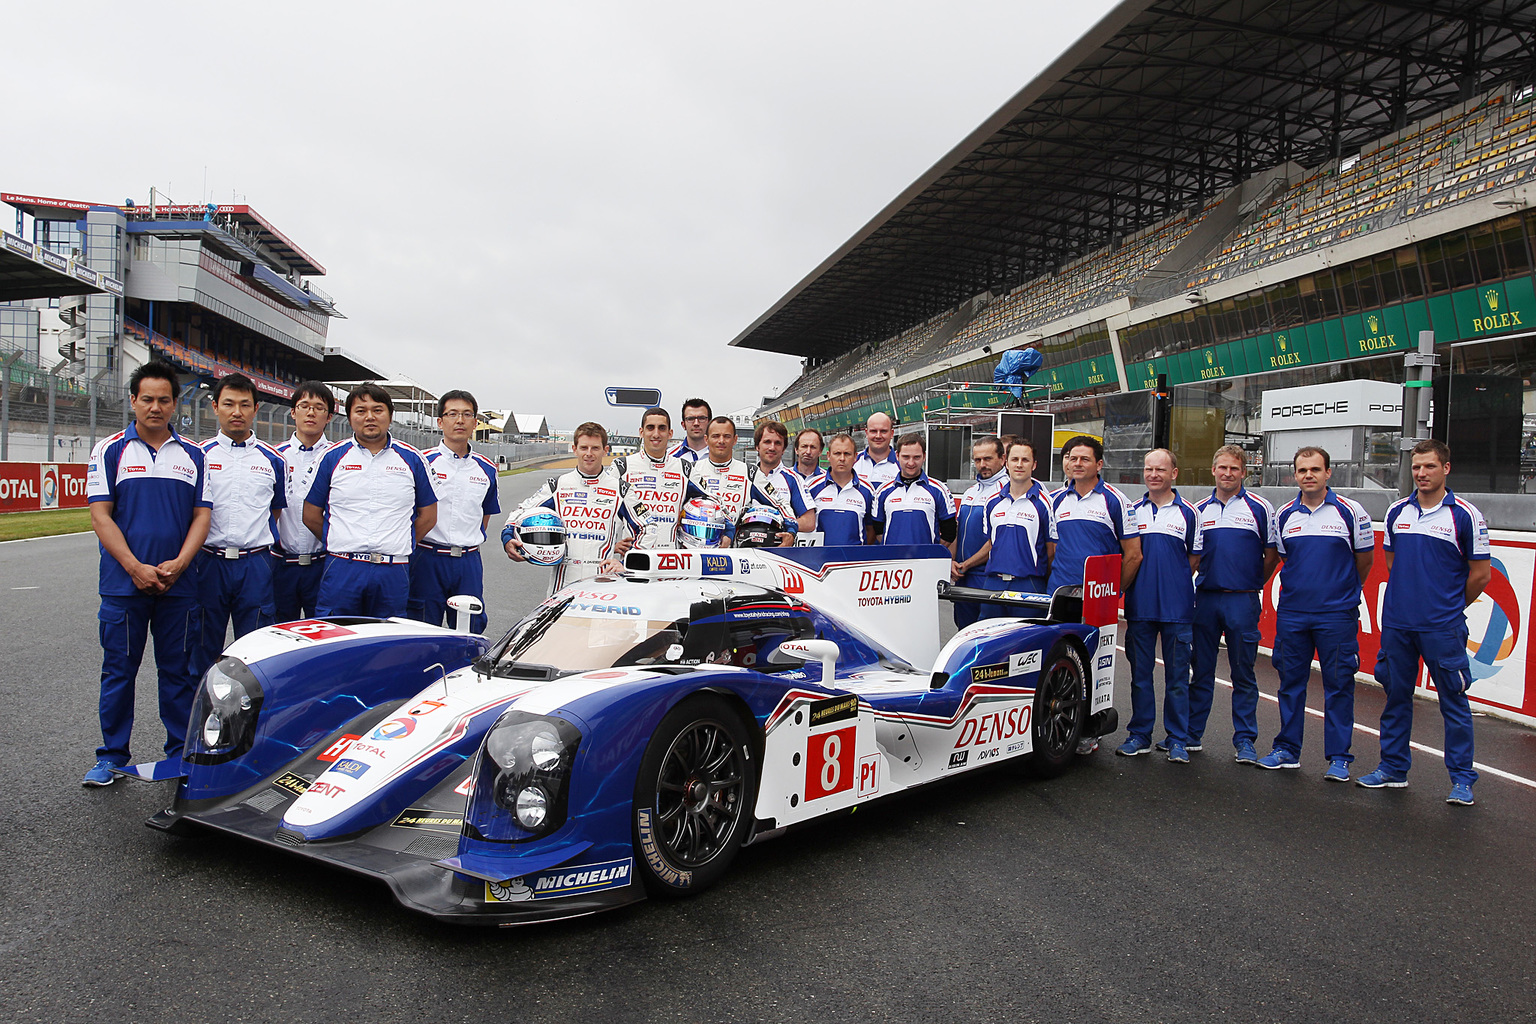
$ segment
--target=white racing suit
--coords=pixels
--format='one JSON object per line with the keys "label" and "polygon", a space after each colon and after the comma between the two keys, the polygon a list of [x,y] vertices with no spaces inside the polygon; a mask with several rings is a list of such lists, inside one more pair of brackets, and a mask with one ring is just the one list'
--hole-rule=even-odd
{"label": "white racing suit", "polygon": [[618,510],[620,518],[635,536],[635,549],[668,549],[678,547],[677,531],[683,505],[692,498],[710,496],[690,478],[694,465],[669,455],[658,463],[643,452],[615,458],[610,467],[624,487]]}
{"label": "white racing suit", "polygon": [[585,476],[575,469],[550,479],[511,512],[503,532],[503,546],[511,535],[511,526],[524,513],[537,506],[551,509],[563,520],[566,530],[566,556],[562,563],[553,567],[550,594],[568,584],[589,579],[598,575],[601,562],[612,557],[615,543],[625,533],[618,512],[626,486],[612,467],[607,467],[594,479]]}

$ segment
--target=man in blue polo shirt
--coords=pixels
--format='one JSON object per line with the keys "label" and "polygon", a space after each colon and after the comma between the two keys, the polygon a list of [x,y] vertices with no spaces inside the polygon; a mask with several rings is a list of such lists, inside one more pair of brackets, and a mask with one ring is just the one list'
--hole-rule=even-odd
{"label": "man in blue polo shirt", "polygon": [[828,469],[824,478],[810,487],[809,498],[816,512],[816,523],[823,536],[823,544],[827,546],[864,544],[869,541],[869,529],[875,498],[873,492],[857,478],[853,470],[856,455],[854,439],[848,433],[840,433],[833,436],[828,444]]}
{"label": "man in blue polo shirt", "polygon": [[853,469],[864,485],[877,494],[897,476],[899,470],[897,456],[892,444],[894,425],[890,416],[882,412],[870,414],[866,422],[865,435],[866,449],[858,455]]}
{"label": "man in blue polo shirt", "polygon": [[807,499],[801,481],[782,461],[788,442],[787,426],[777,421],[769,421],[758,425],[754,432],[754,445],[758,458],[754,480],[757,486],[773,500],[787,520],[795,520],[797,532],[809,532],[815,529],[815,508]]}
{"label": "man in blue polo shirt", "polygon": [[[447,601],[458,594],[484,599],[483,568],[480,550],[491,515],[500,513],[497,466],[469,447],[478,421],[478,403],[470,392],[455,389],[440,396],[438,421],[443,443],[424,454],[438,503],[437,522],[418,543],[410,561],[409,617],[437,625],[456,626]],[[470,628],[474,633],[485,633],[489,616],[483,611],[471,615]]]}
{"label": "man in blue polo shirt", "polygon": [[[975,482],[961,496],[957,513],[957,533],[951,577],[957,586],[978,588],[983,586],[988,556],[981,551],[988,542],[986,507],[989,501],[1007,486],[1008,475],[1002,440],[993,435],[986,435],[975,439],[972,449]],[[962,628],[985,616],[983,605],[973,602],[954,602],[953,615],[957,628]]]}
{"label": "man in blue polo shirt", "polygon": [[924,471],[926,445],[921,435],[910,433],[899,438],[896,448],[900,471],[896,479],[876,494],[871,526],[872,542],[907,545],[941,543],[951,548],[956,535],[956,515],[951,494],[943,483],[931,480]]}
{"label": "man in blue polo shirt", "polygon": [[1196,505],[1200,520],[1194,549],[1199,558],[1193,626],[1192,673],[1189,691],[1189,751],[1199,750],[1214,699],[1215,673],[1220,641],[1225,636],[1232,687],[1233,744],[1237,763],[1256,764],[1258,688],[1255,667],[1260,639],[1261,591],[1279,562],[1274,509],[1265,498],[1247,491],[1242,485],[1247,471],[1246,452],[1234,444],[1218,448],[1211,467],[1216,486],[1210,496]]}
{"label": "man in blue polo shirt", "polygon": [[1308,684],[1314,652],[1321,667],[1324,692],[1324,753],[1329,763],[1325,780],[1347,783],[1351,761],[1355,673],[1358,668],[1358,613],[1362,586],[1374,559],[1374,537],[1370,516],[1360,504],[1331,492],[1331,459],[1325,450],[1309,445],[1296,451],[1292,465],[1300,493],[1277,514],[1277,550],[1282,562],[1273,663],[1279,677],[1278,701],[1282,725],[1270,753],[1259,759],[1258,766],[1268,769],[1300,768]]}
{"label": "man in blue polo shirt", "polygon": [[1131,757],[1151,751],[1156,718],[1156,693],[1154,681],[1157,645],[1160,637],[1164,664],[1164,726],[1168,761],[1188,763],[1188,686],[1194,594],[1191,576],[1196,559],[1193,553],[1198,520],[1194,507],[1174,490],[1178,463],[1170,450],[1158,448],[1144,455],[1145,495],[1133,504],[1130,513],[1139,534],[1142,558],[1135,576],[1124,592],[1127,627],[1126,648],[1131,671],[1132,714],[1126,739],[1115,753]]}
{"label": "man in blue polo shirt", "polygon": [[317,599],[316,614],[321,617],[346,616],[402,617],[406,614],[409,595],[409,560],[416,545],[437,524],[437,500],[423,458],[417,450],[389,436],[393,407],[389,393],[374,383],[364,383],[348,394],[345,407],[355,436],[330,448],[316,466],[314,481],[305,500],[303,516],[306,526],[325,542],[328,558]]}
{"label": "man in blue polo shirt", "polygon": [[[1053,592],[1061,586],[1081,586],[1086,559],[1094,554],[1122,554],[1122,594],[1127,589],[1142,558],[1140,540],[1129,514],[1130,503],[1123,493],[1102,481],[1103,443],[1090,435],[1077,435],[1063,445],[1062,464],[1067,485],[1051,494],[1052,515],[1048,551],[1051,569],[1046,592]],[[1089,754],[1098,749],[1097,737],[1086,737],[1079,741],[1078,754]]]}
{"label": "man in blue polo shirt", "polygon": [[111,769],[128,764],[134,707],[134,686],[149,633],[154,637],[160,715],[167,734],[164,750],[167,758],[180,757],[197,679],[194,666],[199,626],[195,575],[187,572],[207,535],[211,512],[205,495],[204,455],[196,445],[179,437],[170,426],[175,414],[179,381],[170,365],[153,360],[134,371],[128,384],[134,423],[98,444],[90,458],[87,487],[92,526],[100,541],[99,592],[99,633],[103,651],[99,711],[103,741],[82,785],[107,786],[116,779]]}
{"label": "man in blue polo shirt", "polygon": [[[1047,554],[1050,514],[1049,494],[1032,475],[1036,465],[1032,442],[1015,438],[1007,443],[1007,482],[986,503],[982,514],[986,540],[976,556],[985,567],[983,572],[974,572],[975,559],[962,563],[980,588],[995,591],[1044,592],[1049,565]],[[998,604],[982,604],[981,618],[1011,617],[1019,615],[1019,609]]]}
{"label": "man in blue polo shirt", "polygon": [[1356,781],[1367,788],[1404,788],[1411,763],[1410,744],[1414,690],[1422,658],[1437,690],[1445,735],[1445,764],[1452,782],[1448,804],[1473,805],[1472,787],[1478,777],[1474,764],[1473,722],[1466,693],[1472,682],[1468,660],[1465,608],[1477,600],[1491,578],[1491,554],[1486,523],[1478,508],[1459,498],[1445,485],[1450,468],[1450,449],[1438,440],[1422,440],[1412,448],[1410,466],[1417,492],[1393,504],[1386,515],[1383,547],[1389,576],[1383,601],[1380,646],[1375,675],[1387,694],[1381,721],[1381,765]]}
{"label": "man in blue polo shirt", "polygon": [[258,406],[254,382],[238,372],[221,378],[213,387],[213,407],[220,429],[217,435],[200,446],[205,454],[206,492],[213,509],[208,536],[197,559],[198,597],[202,615],[200,654],[193,667],[199,676],[220,658],[231,622],[235,639],[276,621],[272,565],[267,553],[277,536],[275,520],[287,506],[284,459],[275,449],[252,436]]}

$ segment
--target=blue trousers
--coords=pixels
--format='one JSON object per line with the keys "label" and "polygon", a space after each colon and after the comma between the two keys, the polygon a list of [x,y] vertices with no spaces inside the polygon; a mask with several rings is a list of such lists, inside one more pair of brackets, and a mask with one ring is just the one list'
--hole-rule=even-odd
{"label": "blue trousers", "polygon": [[308,566],[288,563],[274,555],[272,559],[272,572],[275,618],[277,622],[294,621],[315,616],[319,589],[325,566],[326,559],[318,554]]}
{"label": "blue trousers", "polygon": [[1164,666],[1164,696],[1163,717],[1165,731],[1170,739],[1183,743],[1189,743],[1188,716],[1188,690],[1191,648],[1191,625],[1187,623],[1127,620],[1126,647],[1131,673],[1132,714],[1127,729],[1129,735],[1150,743],[1156,722],[1156,695],[1154,681],[1157,641],[1161,638]]}
{"label": "blue trousers", "polygon": [[[982,611],[985,605],[975,602],[954,602],[952,609],[953,618],[957,628],[963,628],[983,618]],[[986,588],[986,574],[980,570],[973,570],[963,574],[955,586],[974,588]]]}
{"label": "blue trousers", "polygon": [[198,582],[198,600],[202,613],[201,643],[194,669],[199,677],[218,659],[224,648],[227,629],[232,621],[235,639],[276,621],[270,555],[260,553],[237,559],[225,559],[204,551],[197,556]]}
{"label": "blue trousers", "polygon": [[[984,575],[977,585],[994,592],[1009,591],[1024,593],[1046,593],[1044,577],[1017,577],[1005,579],[995,575]],[[979,617],[981,620],[1004,617],[1015,617],[1040,614],[1015,607],[1001,604],[983,603]]]}
{"label": "blue trousers", "polygon": [[99,613],[99,633],[103,654],[99,711],[103,740],[96,757],[121,765],[129,764],[135,685],[149,633],[153,634],[157,672],[160,716],[167,735],[164,750],[167,757],[181,756],[197,681],[193,662],[199,642],[199,610],[196,596],[155,596],[142,594],[131,596],[102,595]]}
{"label": "blue trousers", "polygon": [[315,617],[362,616],[384,618],[405,616],[407,610],[409,593],[409,573],[407,564],[388,564],[363,562],[328,556],[316,601]]}
{"label": "blue trousers", "polygon": [[[483,569],[480,551],[468,553],[457,558],[419,546],[411,556],[409,593],[407,617],[432,624],[456,628],[456,616],[447,605],[448,598],[457,595],[468,595],[483,599]],[[471,616],[471,632],[484,634],[489,617],[483,612]]]}
{"label": "blue trousers", "polygon": [[1358,613],[1353,611],[1340,615],[1314,615],[1290,612],[1282,608],[1279,612],[1272,661],[1279,677],[1278,701],[1282,726],[1274,741],[1274,747],[1298,757],[1302,749],[1307,691],[1314,651],[1320,666],[1324,690],[1324,757],[1353,762],[1350,751],[1354,718],[1354,676],[1359,667]]}
{"label": "blue trousers", "polygon": [[1256,742],[1259,692],[1255,674],[1255,667],[1260,639],[1259,622],[1262,603],[1258,592],[1228,592],[1200,590],[1196,595],[1192,633],[1192,673],[1189,691],[1189,742],[1200,743],[1213,705],[1216,669],[1220,640],[1225,637],[1228,653],[1228,668],[1233,688],[1232,703],[1233,745]]}
{"label": "blue trousers", "polygon": [[1427,666],[1438,693],[1445,734],[1445,763],[1452,781],[1472,785],[1480,775],[1473,767],[1474,753],[1473,721],[1466,693],[1472,682],[1466,649],[1467,631],[1464,624],[1458,628],[1429,631],[1383,628],[1375,676],[1387,694],[1381,720],[1381,763],[1390,770],[1406,775],[1411,766],[1410,743],[1414,701],[1413,696],[1421,658]]}

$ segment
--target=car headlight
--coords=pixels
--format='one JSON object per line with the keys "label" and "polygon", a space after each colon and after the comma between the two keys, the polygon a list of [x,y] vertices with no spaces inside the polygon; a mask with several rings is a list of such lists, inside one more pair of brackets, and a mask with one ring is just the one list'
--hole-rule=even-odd
{"label": "car headlight", "polygon": [[475,784],[465,828],[474,837],[492,841],[513,842],[536,838],[557,829],[564,822],[571,769],[582,735],[575,725],[561,719],[509,709],[487,733],[474,773]]}
{"label": "car headlight", "polygon": [[259,681],[249,667],[237,658],[223,657],[207,671],[195,696],[183,758],[196,764],[218,764],[237,757],[249,750],[254,740],[263,694]]}

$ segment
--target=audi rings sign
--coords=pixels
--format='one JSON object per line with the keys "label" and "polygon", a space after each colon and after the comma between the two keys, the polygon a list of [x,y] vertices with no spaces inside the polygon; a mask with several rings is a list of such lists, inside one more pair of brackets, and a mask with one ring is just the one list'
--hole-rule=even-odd
{"label": "audi rings sign", "polygon": [[[1530,532],[1490,531],[1492,576],[1481,597],[1466,611],[1468,656],[1473,683],[1467,695],[1475,710],[1536,726],[1536,664],[1528,658],[1530,630],[1535,626],[1533,592],[1536,588],[1536,540]],[[1371,573],[1364,585],[1361,605],[1359,636],[1360,678],[1373,679],[1379,644],[1381,610],[1387,576],[1381,545],[1381,528],[1376,527],[1376,555]],[[1265,588],[1260,644],[1272,650],[1275,633],[1275,603],[1280,591],[1278,572]],[[1420,695],[1432,696],[1435,690],[1422,666],[1417,684]]]}
{"label": "audi rings sign", "polygon": [[64,464],[24,462],[0,462],[0,512],[34,511],[64,508],[83,508],[87,507],[86,480],[87,467],[83,464]]}

